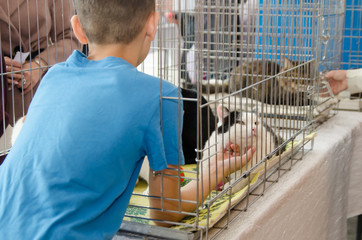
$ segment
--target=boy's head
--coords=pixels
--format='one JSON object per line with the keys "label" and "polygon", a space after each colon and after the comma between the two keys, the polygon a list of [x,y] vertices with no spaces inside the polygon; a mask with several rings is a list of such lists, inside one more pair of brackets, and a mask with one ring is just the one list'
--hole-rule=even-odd
{"label": "boy's head", "polygon": [[88,40],[88,42],[96,44],[113,44],[118,43],[129,44],[141,31],[145,25],[149,16],[155,9],[155,0],[74,0],[75,9],[76,9],[79,21]]}

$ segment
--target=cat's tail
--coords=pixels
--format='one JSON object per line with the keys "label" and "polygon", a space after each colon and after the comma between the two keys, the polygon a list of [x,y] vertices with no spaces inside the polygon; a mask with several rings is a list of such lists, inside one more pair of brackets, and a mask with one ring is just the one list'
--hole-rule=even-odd
{"label": "cat's tail", "polygon": [[276,134],[271,126],[270,126],[265,122],[263,122],[263,125],[266,129],[271,134],[274,144],[274,146],[279,146],[283,144],[283,146],[276,152],[276,156],[278,156],[282,154],[286,149],[286,144],[284,144],[284,140],[285,141],[280,135]]}
{"label": "cat's tail", "polygon": [[284,143],[284,139],[282,137],[275,135],[274,136],[274,141],[276,145],[276,146],[280,146],[282,144],[284,145],[278,150],[280,151],[277,151],[276,156],[278,156],[282,154],[286,149],[286,144],[283,144]]}

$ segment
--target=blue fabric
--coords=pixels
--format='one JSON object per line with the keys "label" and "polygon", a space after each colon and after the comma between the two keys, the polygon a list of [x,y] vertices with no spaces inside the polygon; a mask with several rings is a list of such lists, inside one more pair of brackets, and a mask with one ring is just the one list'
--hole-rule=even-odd
{"label": "blue fabric", "polygon": [[31,104],[21,133],[0,169],[0,239],[111,239],[118,229],[125,212],[145,155],[147,155],[152,169],[159,170],[166,168],[166,164],[184,164],[183,154],[179,157],[179,129],[182,129],[182,105],[175,99],[162,99],[162,135],[161,128],[160,87],[162,82],[162,95],[166,97],[179,97],[178,89],[169,83],[139,72],[132,65],[120,58],[108,57],[99,61],[89,61],[82,53],[75,51],[66,62],[58,64],[51,68],[43,79]]}

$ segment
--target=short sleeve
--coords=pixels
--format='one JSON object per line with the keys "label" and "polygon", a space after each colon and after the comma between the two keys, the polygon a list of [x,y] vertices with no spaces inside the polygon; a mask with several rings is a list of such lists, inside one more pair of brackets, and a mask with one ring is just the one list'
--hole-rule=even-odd
{"label": "short sleeve", "polygon": [[[183,115],[183,103],[181,100],[179,104],[178,99],[169,99],[165,98],[162,102],[162,121],[163,137],[165,148],[166,159],[168,164],[179,165],[177,164],[184,165],[184,158],[182,148],[182,137]],[[178,97],[178,93],[177,89],[173,92],[172,97]]]}
{"label": "short sleeve", "polygon": [[[182,150],[181,132],[183,123],[183,119],[182,115],[183,109],[183,104],[176,99],[162,99],[162,121],[161,120],[160,107],[156,110],[150,120],[147,132],[145,136],[146,152],[150,165],[153,170],[158,171],[166,168],[167,164],[178,165],[178,164],[183,165],[185,161]],[[174,93],[172,97],[177,97]],[[161,128],[161,121],[163,126]]]}
{"label": "short sleeve", "polygon": [[160,112],[158,107],[155,112],[153,114],[149,122],[144,141],[145,141],[146,151],[150,166],[153,170],[158,171],[167,168],[167,163],[164,145],[161,129],[160,118]]}

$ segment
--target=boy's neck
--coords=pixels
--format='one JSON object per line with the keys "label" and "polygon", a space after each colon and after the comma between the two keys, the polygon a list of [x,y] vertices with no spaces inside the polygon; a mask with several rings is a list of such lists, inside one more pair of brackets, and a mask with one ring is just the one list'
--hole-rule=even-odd
{"label": "boy's neck", "polygon": [[101,45],[93,44],[89,44],[89,53],[87,58],[90,60],[94,60],[94,61],[103,59],[107,57],[117,57],[121,58],[125,60],[131,64],[136,67],[138,66],[140,51],[139,44],[137,47],[136,45],[131,43],[127,45],[119,43],[117,44],[111,44]]}

